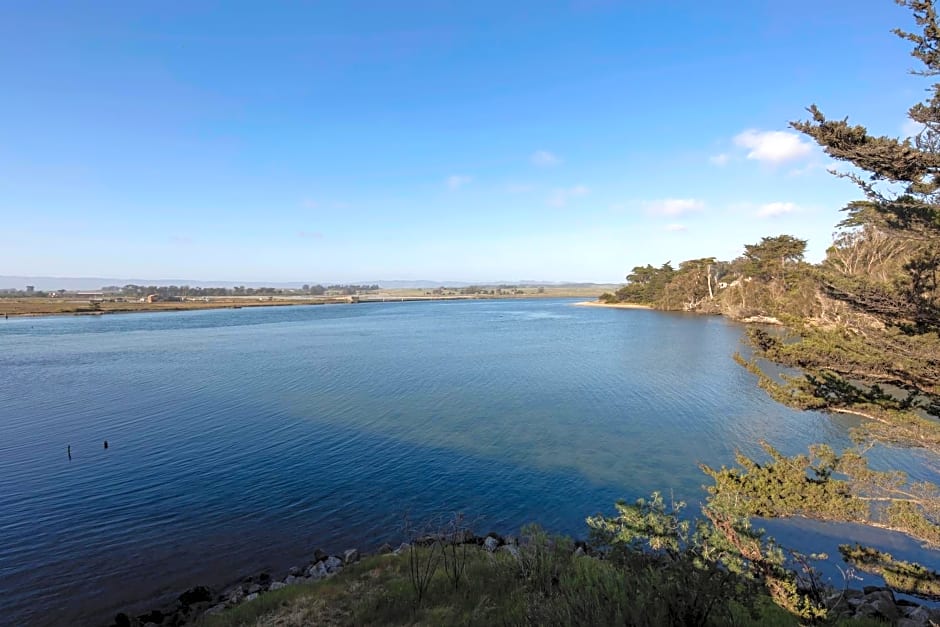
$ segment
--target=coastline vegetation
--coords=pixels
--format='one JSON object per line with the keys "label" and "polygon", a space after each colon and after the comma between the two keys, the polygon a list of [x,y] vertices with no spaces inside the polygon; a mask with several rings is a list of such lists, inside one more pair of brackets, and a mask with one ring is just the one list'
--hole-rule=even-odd
{"label": "coastline vegetation", "polygon": [[[921,566],[897,560],[889,554],[857,545],[839,546],[845,560],[855,568],[882,576],[888,588],[849,589],[853,576],[848,574],[840,587],[824,579],[812,564],[826,555],[803,555],[785,548],[750,525],[750,516],[824,514],[830,521],[863,517],[871,503],[853,495],[840,483],[807,479],[807,467],[815,477],[828,477],[836,466],[852,467],[854,479],[889,491],[899,484],[892,473],[872,473],[860,460],[838,460],[829,450],[819,450],[800,467],[767,447],[777,461],[765,470],[747,463],[750,501],[742,503],[723,486],[743,479],[740,472],[703,468],[716,481],[698,518],[683,516],[684,503],[668,503],[659,493],[633,503],[617,502],[614,513],[588,517],[589,543],[547,533],[536,524],[523,527],[520,539],[474,536],[458,514],[446,523],[412,529],[407,543],[351,563],[320,580],[274,588],[247,602],[204,613],[194,623],[206,627],[286,625],[407,625],[442,624],[694,626],[825,625],[866,627],[909,616],[911,626],[939,618],[927,608],[896,602],[892,590],[931,600],[940,599],[940,575]],[[763,493],[761,487],[778,483],[781,475],[797,489]],[[809,494],[799,488],[807,481],[817,486]]]}
{"label": "coastline vegetation", "polygon": [[[853,433],[857,447],[838,453],[823,445],[812,446],[808,455],[784,456],[765,442],[768,461],[762,463],[738,454],[736,468],[702,469],[713,481],[709,509],[737,519],[803,516],[822,520],[859,522],[904,533],[933,550],[940,548],[940,489],[931,483],[910,481],[902,472],[871,470],[864,454],[874,446],[922,448],[933,454],[940,452],[940,83],[931,84],[928,99],[909,108],[908,115],[921,128],[912,139],[870,135],[865,127],[827,118],[815,105],[809,107],[810,120],[792,122],[790,126],[815,140],[831,158],[849,164],[849,170],[836,174],[857,184],[865,198],[849,203],[824,260],[813,266],[804,260],[806,242],[789,235],[771,236],[745,246],[742,257],[729,261],[706,258],[633,268],[624,286],[601,297],[603,303],[640,303],[661,309],[725,315],[736,320],[778,322],[780,329],[749,328],[750,358],[734,358],[758,377],[759,385],[778,401],[794,407],[857,415],[865,420]],[[920,565],[898,561],[875,548],[846,544],[840,549],[847,564],[882,575],[890,588],[929,599],[938,599],[938,574]],[[893,31],[913,45],[912,55],[923,65],[916,73],[928,77],[940,76],[940,25],[932,0],[897,0],[911,11],[921,32]]]}
{"label": "coastline vegetation", "polygon": [[[740,520],[733,521],[718,510],[705,507],[705,517],[692,521],[680,517],[681,504],[668,504],[656,493],[650,499],[616,505],[616,515],[589,517],[591,545],[576,544],[568,537],[550,535],[536,525],[525,526],[518,541],[510,539],[500,546],[464,542],[462,535],[451,533],[416,538],[396,551],[373,556],[348,566],[337,575],[313,583],[284,587],[227,610],[202,616],[195,624],[205,627],[229,627],[237,625],[419,625],[426,624],[495,625],[695,625],[700,626],[825,624],[863,627],[883,624],[879,619],[854,617],[838,591],[822,583],[813,569],[793,568],[793,559],[804,565],[808,559],[785,551]],[[459,564],[459,577],[454,577],[453,564]]]}

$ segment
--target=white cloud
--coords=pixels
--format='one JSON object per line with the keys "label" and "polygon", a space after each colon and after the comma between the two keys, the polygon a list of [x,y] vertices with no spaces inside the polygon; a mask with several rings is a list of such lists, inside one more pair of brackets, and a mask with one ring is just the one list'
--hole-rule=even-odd
{"label": "white cloud", "polygon": [[760,206],[755,214],[759,217],[774,217],[798,211],[799,207],[795,204],[791,202],[772,202]]}
{"label": "white cloud", "polygon": [[314,200],[309,198],[305,198],[301,203],[303,207],[309,209],[313,210],[319,208],[319,203]]}
{"label": "white cloud", "polygon": [[669,224],[664,227],[665,231],[674,232],[682,232],[688,230],[687,226],[680,224]]}
{"label": "white cloud", "polygon": [[915,136],[921,132],[925,128],[924,125],[911,119],[907,119],[901,127],[902,136],[906,138]]}
{"label": "white cloud", "polygon": [[548,167],[557,165],[561,163],[561,160],[558,156],[551,152],[546,150],[538,150],[531,155],[531,162],[535,165],[541,167]]}
{"label": "white cloud", "polygon": [[709,156],[709,162],[713,165],[719,166],[723,166],[727,164],[730,159],[730,155],[724,153],[720,154]]}
{"label": "white cloud", "polygon": [[446,185],[452,190],[456,190],[472,181],[472,177],[464,175],[450,175],[446,180]]}
{"label": "white cloud", "polygon": [[548,200],[549,204],[556,207],[564,207],[572,199],[588,195],[591,191],[586,186],[580,185],[573,186],[575,187],[557,189],[553,191]]}
{"label": "white cloud", "polygon": [[812,153],[812,145],[802,140],[798,134],[784,131],[761,131],[748,129],[734,137],[734,144],[749,150],[746,158],[775,164],[805,157]]}
{"label": "white cloud", "polygon": [[645,206],[648,212],[658,215],[667,216],[677,216],[704,209],[705,204],[703,200],[689,198],[685,199],[673,198],[664,199],[645,203]]}
{"label": "white cloud", "polygon": [[312,231],[300,230],[297,234],[298,237],[302,239],[323,239],[323,234],[318,231]]}

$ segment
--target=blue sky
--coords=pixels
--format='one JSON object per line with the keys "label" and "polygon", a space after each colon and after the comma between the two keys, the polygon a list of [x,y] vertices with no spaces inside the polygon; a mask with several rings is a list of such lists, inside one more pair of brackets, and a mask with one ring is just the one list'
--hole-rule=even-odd
{"label": "blue sky", "polygon": [[915,66],[906,44],[889,33],[894,26],[913,28],[908,12],[889,0],[762,2],[641,2],[605,0],[337,1],[312,2],[219,2],[3,3],[0,36],[0,274],[278,281],[349,281],[391,279],[621,281],[632,266],[710,255],[731,259],[760,236],[787,233],[810,239],[810,257],[821,259],[845,203],[860,195],[851,183],[828,174],[826,157],[786,127],[814,102],[831,117],[846,116],[880,134],[907,135],[906,109],[924,96],[925,80],[906,73]]}

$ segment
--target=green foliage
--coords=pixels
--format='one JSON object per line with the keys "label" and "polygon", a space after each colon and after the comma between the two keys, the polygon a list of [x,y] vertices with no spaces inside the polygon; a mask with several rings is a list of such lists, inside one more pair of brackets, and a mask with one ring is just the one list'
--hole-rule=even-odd
{"label": "green foliage", "polygon": [[[601,549],[607,559],[627,572],[654,571],[657,589],[668,590],[676,601],[666,624],[705,624],[712,616],[731,621],[735,606],[754,608],[752,604],[761,588],[778,605],[803,621],[816,622],[829,617],[825,600],[830,591],[804,557],[794,553],[788,559],[784,550],[749,524],[748,517],[722,505],[713,498],[703,510],[704,518],[684,521],[680,516],[681,502],[667,507],[660,495],[654,493],[650,500],[639,499],[635,504],[618,503],[613,518],[600,515],[587,519],[592,539]],[[720,597],[733,602],[714,603]]]}
{"label": "green foliage", "polygon": [[622,302],[631,302],[641,304],[655,305],[662,299],[666,286],[676,273],[668,261],[659,268],[648,265],[644,267],[636,266],[626,278],[627,284],[616,292],[617,299]]}
{"label": "green foliage", "polygon": [[[887,424],[901,423],[901,430],[886,433],[891,440],[918,443],[907,431],[916,420],[902,416],[922,411],[940,416],[940,299],[940,82],[929,87],[931,98],[910,108],[908,116],[925,127],[913,140],[871,136],[864,126],[848,124],[847,119],[830,120],[815,106],[810,107],[811,120],[791,123],[793,127],[814,139],[831,157],[850,163],[860,174],[844,175],[857,184],[866,198],[849,203],[843,210],[848,214],[818,273],[819,286],[831,305],[815,324],[800,325],[797,341],[775,346],[763,356],[807,371],[806,391],[834,407],[849,408]],[[940,27],[932,1],[902,0],[898,3],[910,9],[922,33],[894,32],[914,44],[912,55],[924,64],[924,75],[940,73]],[[900,393],[884,393],[880,387],[887,384],[899,389]]]}
{"label": "green foliage", "polygon": [[745,251],[743,257],[748,276],[755,277],[767,282],[774,281],[780,282],[785,289],[788,269],[802,261],[808,241],[784,234],[779,236],[762,238],[759,243],[745,245]]}
{"label": "green foliage", "polygon": [[853,545],[839,545],[839,551],[846,562],[861,570],[882,576],[886,584],[895,591],[931,600],[940,600],[940,573],[926,568],[920,565],[904,561],[897,560],[890,554],[857,544]]}
{"label": "green foliage", "polygon": [[814,445],[808,455],[785,456],[766,443],[761,443],[771,461],[761,464],[739,453],[737,457],[738,467],[715,469],[703,465],[702,470],[715,481],[708,489],[710,495],[709,506],[732,516],[777,518],[797,516],[843,522],[861,522],[906,533],[932,547],[940,547],[940,488],[927,482],[911,482],[902,471],[873,471],[864,456],[856,450],[846,450],[839,456],[827,445]]}
{"label": "green foliage", "polygon": [[799,455],[789,458],[784,456],[767,444],[762,444],[772,461],[762,465],[739,453],[736,458],[739,467],[715,470],[703,464],[702,470],[715,481],[708,489],[713,506],[724,512],[741,517],[757,516],[771,518],[795,516],[803,516],[831,520],[857,520],[867,513],[867,504],[853,496],[845,481],[833,480],[832,475],[838,464],[838,459],[828,446],[815,446],[810,455]]}

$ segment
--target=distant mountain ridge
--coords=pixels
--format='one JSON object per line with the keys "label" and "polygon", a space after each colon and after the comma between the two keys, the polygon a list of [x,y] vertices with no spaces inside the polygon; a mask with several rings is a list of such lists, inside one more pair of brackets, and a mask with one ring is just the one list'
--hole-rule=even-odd
{"label": "distant mountain ridge", "polygon": [[63,289],[71,291],[76,290],[96,290],[106,286],[120,286],[131,284],[152,286],[187,285],[193,287],[269,287],[285,289],[299,288],[305,284],[334,285],[339,284],[372,285],[376,284],[385,289],[420,289],[442,287],[466,287],[472,285],[580,286],[607,285],[606,283],[520,280],[480,281],[390,280],[348,281],[299,281],[295,282],[221,281],[186,279],[149,279],[90,277],[56,277],[0,275],[0,289],[23,289],[28,285],[34,286],[36,290],[44,291]]}

